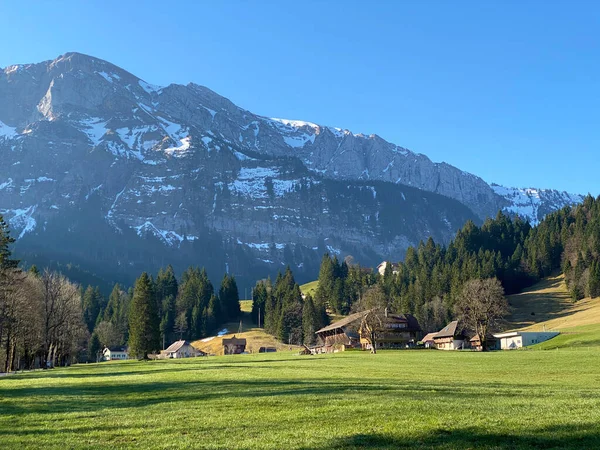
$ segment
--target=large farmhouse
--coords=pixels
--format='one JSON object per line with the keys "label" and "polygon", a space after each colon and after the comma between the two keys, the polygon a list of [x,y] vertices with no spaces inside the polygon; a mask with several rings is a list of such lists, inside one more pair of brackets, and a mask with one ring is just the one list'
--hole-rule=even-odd
{"label": "large farmhouse", "polygon": [[[386,310],[382,328],[377,332],[376,341],[377,349],[388,348],[386,349],[403,348],[416,344],[421,333],[421,329],[416,318],[410,314],[388,314]],[[371,344],[364,333],[361,333],[361,337],[360,341],[363,349],[371,349]]]}
{"label": "large farmhouse", "polygon": [[[319,330],[316,333],[322,346],[325,351],[332,351],[336,349],[358,348],[371,349],[371,344],[366,335],[361,329],[361,321],[369,311],[364,311],[350,315]],[[382,318],[383,326],[376,334],[377,339],[376,344],[378,348],[404,348],[417,342],[421,329],[416,318],[409,314],[386,314]]]}

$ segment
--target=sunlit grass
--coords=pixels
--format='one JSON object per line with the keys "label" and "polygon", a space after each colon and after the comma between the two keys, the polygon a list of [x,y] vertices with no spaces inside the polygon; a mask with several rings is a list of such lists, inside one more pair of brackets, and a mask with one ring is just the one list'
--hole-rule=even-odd
{"label": "sunlit grass", "polygon": [[273,448],[402,448],[600,448],[600,356],[587,350],[552,351],[520,351],[491,353],[424,351],[381,352],[376,355],[360,352],[301,357],[291,353],[261,354],[174,361],[104,363],[11,376],[0,379],[0,448]]}

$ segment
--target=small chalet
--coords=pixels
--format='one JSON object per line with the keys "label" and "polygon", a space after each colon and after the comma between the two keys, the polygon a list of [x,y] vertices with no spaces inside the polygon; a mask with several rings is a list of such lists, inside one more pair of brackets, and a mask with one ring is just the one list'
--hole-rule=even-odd
{"label": "small chalet", "polygon": [[163,353],[166,358],[185,358],[201,356],[206,356],[206,353],[199,350],[192,346],[190,342],[185,340],[179,340],[169,346]]}
{"label": "small chalet", "polygon": [[435,348],[435,340],[434,338],[437,333],[438,332],[431,332],[433,333],[429,333],[423,337],[421,341],[425,348],[429,349],[431,348]]}
{"label": "small chalet", "polygon": [[[483,351],[484,349],[479,335],[475,334],[469,341],[470,347],[471,348],[478,351]],[[486,350],[494,350],[498,349],[498,340],[494,336],[490,334],[491,335],[487,335],[486,342]]]}
{"label": "small chalet", "polygon": [[358,312],[350,315],[323,328],[316,332],[319,340],[325,351],[333,351],[334,347],[339,347],[343,349],[348,348],[361,348],[360,337],[358,330],[360,325],[360,321],[367,312]]}
{"label": "small chalet", "polygon": [[231,338],[224,338],[222,342],[223,344],[224,355],[229,355],[240,354],[245,352],[246,344],[246,339],[242,338],[236,338],[235,335]]}
{"label": "small chalet", "polygon": [[469,339],[459,327],[459,321],[453,321],[437,333],[435,334],[434,339],[435,345],[437,349],[446,350],[455,350],[467,348],[469,344]]}
{"label": "small chalet", "polygon": [[106,361],[121,360],[125,360],[129,359],[129,356],[127,347],[105,347],[102,353],[103,355],[103,360]]}

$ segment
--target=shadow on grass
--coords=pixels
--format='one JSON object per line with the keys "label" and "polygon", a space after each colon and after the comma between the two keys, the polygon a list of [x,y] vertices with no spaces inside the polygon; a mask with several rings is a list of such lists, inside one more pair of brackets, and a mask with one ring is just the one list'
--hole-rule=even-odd
{"label": "shadow on grass", "polygon": [[584,449],[600,448],[600,431],[595,424],[584,426],[558,425],[550,427],[531,430],[525,433],[517,435],[512,435],[508,433],[488,431],[475,428],[467,428],[451,430],[438,429],[421,436],[407,437],[399,437],[381,434],[357,434],[331,441],[322,446],[312,447],[310,449],[360,449],[364,448],[377,449],[393,449],[410,448],[433,449],[494,449],[498,450],[529,449]]}
{"label": "shadow on grass", "polygon": [[[195,380],[176,382],[149,381],[141,383],[108,383],[102,380],[97,383],[77,384],[64,383],[59,386],[23,386],[0,389],[3,413],[10,415],[51,414],[80,412],[93,413],[107,409],[142,408],[171,403],[185,404],[204,401],[267,398],[275,400],[284,397],[312,397],[320,402],[334,399],[352,401],[352,399],[384,395],[391,401],[410,399],[420,400],[435,399],[444,402],[469,399],[474,402],[489,401],[490,397],[515,398],[523,395],[507,385],[487,383],[485,387],[468,388],[457,384],[431,384],[399,385],[390,380],[380,380],[376,383],[368,383],[361,380],[353,381],[328,381],[320,379],[308,379],[300,381],[284,380]],[[540,396],[529,392],[529,398]]]}

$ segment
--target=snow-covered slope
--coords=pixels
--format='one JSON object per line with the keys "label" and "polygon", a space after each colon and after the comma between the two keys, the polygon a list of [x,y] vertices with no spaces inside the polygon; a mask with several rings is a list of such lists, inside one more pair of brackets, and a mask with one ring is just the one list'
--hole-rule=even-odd
{"label": "snow-covered slope", "polygon": [[528,221],[534,226],[538,223],[549,213],[569,205],[582,203],[584,196],[550,189],[520,188],[508,188],[492,183],[492,187],[497,194],[506,199],[509,203],[504,209],[509,213],[516,215]]}

